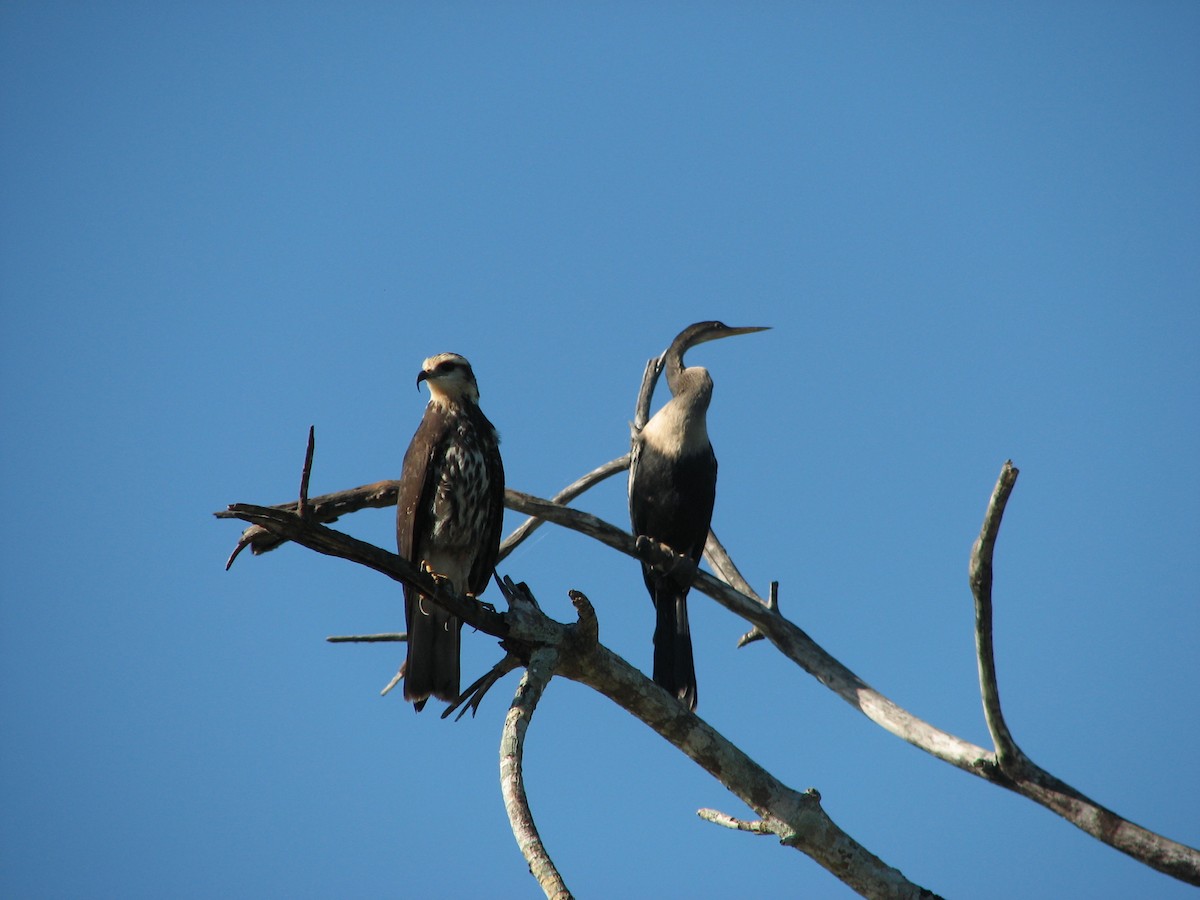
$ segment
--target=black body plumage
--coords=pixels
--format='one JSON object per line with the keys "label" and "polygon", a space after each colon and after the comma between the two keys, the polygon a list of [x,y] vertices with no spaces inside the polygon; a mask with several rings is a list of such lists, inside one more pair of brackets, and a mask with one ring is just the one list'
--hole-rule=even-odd
{"label": "black body plumage", "polygon": [[[397,545],[399,554],[419,565],[426,562],[435,574],[448,578],[456,591],[477,595],[483,593],[497,561],[503,514],[504,477],[497,432],[478,406],[478,392],[469,362],[454,354],[441,354],[426,360],[418,381],[428,381],[432,396],[404,458],[397,508]],[[403,694],[420,711],[429,696],[452,702],[459,696],[460,621],[426,599],[414,587],[404,586],[408,650]]]}
{"label": "black body plumage", "polygon": [[[765,330],[759,327],[731,328],[719,322],[700,322],[680,332],[664,355],[663,366],[672,397],[632,439],[629,493],[631,523],[634,534],[650,537],[699,564],[708,535],[715,501],[718,463],[707,433],[707,413],[714,383],[705,368],[684,368],[683,353],[697,344],[728,336]],[[690,583],[643,563],[643,578],[655,608],[653,680],[690,708],[696,709],[698,694],[687,606]]]}

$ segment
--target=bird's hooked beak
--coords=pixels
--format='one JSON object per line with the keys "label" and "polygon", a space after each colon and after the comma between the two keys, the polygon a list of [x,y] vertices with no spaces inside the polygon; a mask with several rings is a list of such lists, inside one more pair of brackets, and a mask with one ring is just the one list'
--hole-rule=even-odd
{"label": "bird's hooked beak", "polygon": [[420,385],[423,381],[429,380],[429,373],[423,370],[418,373],[416,380],[416,386],[419,393]]}

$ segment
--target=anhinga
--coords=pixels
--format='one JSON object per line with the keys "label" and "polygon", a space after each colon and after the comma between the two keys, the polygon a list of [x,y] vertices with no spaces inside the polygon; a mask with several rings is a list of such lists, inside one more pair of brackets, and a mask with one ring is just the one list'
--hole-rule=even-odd
{"label": "anhinga", "polygon": [[[448,579],[455,590],[474,595],[482,594],[496,564],[503,516],[504,476],[497,432],[478,406],[478,385],[468,360],[456,354],[442,353],[425,360],[416,381],[428,383],[431,396],[423,417],[405,455],[397,505],[397,542],[399,555]],[[407,657],[403,694],[420,712],[429,696],[453,702],[459,695],[461,622],[406,584],[404,588],[407,635]]]}
{"label": "anhinga", "polygon": [[[676,337],[665,353],[663,366],[672,397],[633,437],[629,486],[629,502],[633,533],[650,537],[699,563],[704,550],[714,506],[717,475],[717,461],[707,433],[706,418],[714,384],[706,368],[684,366],[683,353],[698,344],[725,337],[762,331],[765,327],[730,327],[715,320],[690,325]],[[693,710],[697,704],[697,689],[686,603],[690,585],[643,563],[644,581],[656,609],[652,679]]]}

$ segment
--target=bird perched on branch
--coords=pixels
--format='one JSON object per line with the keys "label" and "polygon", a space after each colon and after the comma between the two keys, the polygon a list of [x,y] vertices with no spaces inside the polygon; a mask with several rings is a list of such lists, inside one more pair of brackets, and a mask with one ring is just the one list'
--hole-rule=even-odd
{"label": "bird perched on branch", "polygon": [[[397,503],[397,542],[399,555],[449,581],[456,592],[477,595],[484,591],[497,561],[503,513],[504,477],[496,430],[480,409],[477,383],[469,362],[458,354],[444,353],[425,359],[416,383],[427,382],[431,395],[423,417],[405,455]],[[453,702],[459,695],[461,622],[410,586],[404,585],[407,638],[404,696],[420,712],[429,696]]]}
{"label": "bird perched on branch", "polygon": [[[684,366],[683,353],[698,344],[725,337],[762,331],[765,327],[730,327],[716,320],[693,324],[680,333],[663,355],[663,366],[672,397],[633,437],[629,484],[629,502],[633,533],[651,538],[698,563],[704,550],[714,506],[718,463],[708,436],[706,418],[714,384],[706,368]],[[656,609],[653,662],[653,680],[694,710],[697,703],[697,687],[687,610],[690,582],[643,562],[644,581]]]}

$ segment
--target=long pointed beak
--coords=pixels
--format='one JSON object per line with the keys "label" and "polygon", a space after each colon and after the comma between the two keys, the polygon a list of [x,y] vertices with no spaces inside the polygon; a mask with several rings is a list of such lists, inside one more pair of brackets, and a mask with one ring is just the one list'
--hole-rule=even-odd
{"label": "long pointed beak", "polygon": [[722,338],[730,336],[753,333],[770,330],[771,326],[750,326],[746,327],[729,327],[717,336]]}

